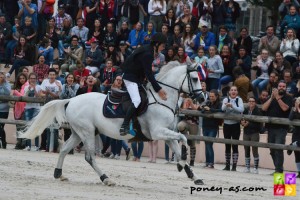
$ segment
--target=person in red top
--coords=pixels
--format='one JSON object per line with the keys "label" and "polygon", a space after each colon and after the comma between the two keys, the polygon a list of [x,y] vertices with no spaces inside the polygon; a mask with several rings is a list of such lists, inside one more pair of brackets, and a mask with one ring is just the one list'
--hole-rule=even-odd
{"label": "person in red top", "polygon": [[114,8],[114,1],[112,0],[100,0],[99,7],[99,13],[101,16],[101,24],[104,26],[106,26],[108,22],[112,22],[114,20],[113,16]]}
{"label": "person in red top", "polygon": [[38,64],[34,65],[33,68],[33,72],[37,74],[37,80],[38,84],[41,84],[45,78],[48,78],[48,74],[49,66],[45,64],[45,58],[42,54],[41,56],[39,56],[38,60]]}
{"label": "person in red top", "polygon": [[[74,71],[75,82],[77,82],[79,84],[82,78],[86,79],[90,74],[90,71],[89,70],[85,68],[84,64],[80,61],[77,61],[76,68],[78,69]],[[84,85],[86,86],[86,82]]]}

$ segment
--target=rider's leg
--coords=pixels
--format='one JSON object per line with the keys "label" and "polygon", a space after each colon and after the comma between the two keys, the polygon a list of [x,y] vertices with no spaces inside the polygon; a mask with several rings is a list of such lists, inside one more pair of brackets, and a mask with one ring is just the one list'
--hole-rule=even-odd
{"label": "rider's leg", "polygon": [[137,83],[132,82],[127,80],[124,80],[126,87],[131,99],[132,103],[129,107],[125,116],[124,121],[120,129],[120,135],[123,136],[129,133],[129,125],[130,121],[134,115],[138,107],[141,102],[141,98],[139,92]]}

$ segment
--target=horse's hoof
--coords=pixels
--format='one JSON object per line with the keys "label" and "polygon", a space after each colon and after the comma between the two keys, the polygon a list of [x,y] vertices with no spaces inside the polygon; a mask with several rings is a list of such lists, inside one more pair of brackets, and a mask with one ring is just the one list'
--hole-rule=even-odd
{"label": "horse's hoof", "polygon": [[182,165],[181,166],[178,162],[177,164],[177,168],[179,172],[181,172],[183,168]]}
{"label": "horse's hoof", "polygon": [[114,186],[117,184],[115,182],[108,178],[104,180],[103,183],[108,186]]}
{"label": "horse's hoof", "polygon": [[200,179],[198,179],[194,181],[194,184],[197,185],[204,185],[204,182]]}
{"label": "horse's hoof", "polygon": [[60,179],[60,181],[68,181],[68,178],[67,178],[63,176],[61,176]]}

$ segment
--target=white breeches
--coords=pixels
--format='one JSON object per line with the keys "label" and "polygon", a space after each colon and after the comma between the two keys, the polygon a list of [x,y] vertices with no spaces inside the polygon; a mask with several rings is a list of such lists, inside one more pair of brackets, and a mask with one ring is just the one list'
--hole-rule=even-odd
{"label": "white breeches", "polygon": [[139,92],[137,83],[129,81],[124,79],[125,80],[123,80],[126,86],[128,92],[130,96],[131,100],[135,107],[135,108],[139,108],[137,107],[139,106],[141,102],[141,98]]}

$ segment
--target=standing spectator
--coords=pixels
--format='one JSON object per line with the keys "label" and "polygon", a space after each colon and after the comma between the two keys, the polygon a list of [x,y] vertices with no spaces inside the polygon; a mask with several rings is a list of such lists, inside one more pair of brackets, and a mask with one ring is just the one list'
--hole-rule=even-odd
{"label": "standing spectator", "polygon": [[283,75],[284,73],[284,81],[286,84],[286,94],[292,97],[293,97],[297,94],[297,90],[296,83],[292,81],[292,74],[290,70],[284,70]]}
{"label": "standing spectator", "polygon": [[87,0],[86,2],[85,0],[85,4],[84,6],[86,11],[86,15],[85,19],[86,23],[86,27],[90,30],[92,30],[93,24],[95,20],[96,20],[98,16],[97,12],[98,12],[99,1],[97,0]]}
{"label": "standing spectator", "polygon": [[149,148],[149,158],[148,162],[151,163],[156,163],[157,154],[158,150],[158,140],[154,140],[156,141],[150,141],[148,142]]}
{"label": "standing spectator", "polygon": [[223,0],[216,0],[214,1],[213,2],[213,6],[212,19],[212,23],[213,27],[212,28],[212,32],[216,35],[218,34],[219,28],[220,26],[225,24],[226,11],[225,6],[225,1]]}
{"label": "standing spectator", "polygon": [[[46,97],[46,102],[48,102],[55,99],[58,99],[60,94],[62,90],[62,85],[60,81],[56,80],[57,72],[55,69],[51,68],[48,71],[48,79],[45,79],[42,83],[41,85],[42,93],[41,95]],[[58,144],[58,129],[51,128],[47,128],[45,132],[43,134],[45,135],[42,135],[42,142],[41,146],[42,150],[44,148],[46,147],[46,151],[47,153],[50,149],[50,143],[51,143],[50,139],[51,137],[49,136],[53,134],[54,141],[53,139],[53,152],[57,152]],[[46,138],[45,136],[46,133]]]}
{"label": "standing spectator", "polygon": [[225,8],[226,12],[225,21],[225,26],[228,30],[228,32],[233,32],[233,34],[236,30],[236,22],[240,15],[240,8],[239,3],[238,3],[233,0],[228,0],[230,1],[225,2]]}
{"label": "standing spectator", "polygon": [[[144,2],[143,2],[135,0],[120,0],[116,1],[118,3],[117,8],[117,10],[118,10],[116,15],[117,15],[119,20],[118,25],[120,28],[122,23],[126,22],[129,27],[132,28],[132,25],[137,23],[139,21],[140,15],[140,11],[138,11],[142,8],[143,9],[142,12],[145,12],[142,14],[147,14],[148,9],[145,11],[142,6],[141,3],[146,3]],[[144,20],[140,20],[142,23],[143,21]]]}
{"label": "standing spectator", "polygon": [[266,27],[266,36],[264,36],[260,39],[258,48],[259,52],[261,52],[263,48],[264,49],[268,50],[270,58],[273,59],[275,57],[275,53],[279,50],[280,44],[280,40],[274,34],[274,26],[270,25]]}
{"label": "standing spectator", "polygon": [[252,60],[247,51],[245,46],[240,46],[238,52],[237,56],[235,60],[235,66],[237,66],[241,67],[247,77],[251,80],[251,72]]}
{"label": "standing spectator", "polygon": [[[273,89],[271,96],[268,101],[264,103],[262,107],[262,111],[266,112],[266,115],[270,117],[276,117],[287,118],[289,115],[290,109],[292,106],[292,97],[286,94],[286,85],[287,84],[282,81],[280,81],[277,89]],[[283,144],[285,144],[286,137],[288,128],[288,126],[276,124],[266,124],[266,128],[268,129],[268,143]],[[283,173],[283,169],[284,157],[283,150],[278,150],[270,149],[270,153],[275,167],[275,173]]]}
{"label": "standing spectator", "polygon": [[183,35],[182,36],[181,41],[182,39],[181,43],[181,47],[182,45],[185,49],[185,51],[190,58],[194,53],[193,46],[194,48],[194,41],[196,37],[197,36],[193,33],[192,29],[193,30],[191,26],[191,24],[186,24],[184,27]]}
{"label": "standing spectator", "polygon": [[[82,4],[82,0],[58,0],[58,6],[59,8],[63,7],[64,9],[64,13],[68,14],[69,15],[71,20],[77,18],[77,15],[79,10],[79,6],[81,7],[83,6]],[[80,3],[82,5],[79,5]]]}
{"label": "standing spectator", "polygon": [[99,14],[101,17],[101,23],[104,27],[105,26],[110,22],[113,22],[114,20],[113,12],[114,8],[114,0],[99,0]]}
{"label": "standing spectator", "polygon": [[231,38],[228,34],[228,29],[224,26],[220,26],[219,30],[219,34],[217,38],[216,39],[216,46],[218,47],[218,51],[222,51],[221,50],[223,46],[224,45],[228,45],[231,50],[232,48],[233,43]]}
{"label": "standing spectator", "polygon": [[[4,95],[9,96],[11,91],[11,86],[9,82],[7,81],[6,80],[5,74],[2,72],[0,72],[0,95]],[[0,104],[0,118],[5,119],[9,118],[8,117],[9,111],[9,105],[7,101],[1,101]],[[0,124],[0,136],[2,144],[2,148],[6,149],[6,143],[7,145],[6,138],[6,134],[4,128],[5,124]]]}
{"label": "standing spectator", "polygon": [[277,76],[279,76],[279,80],[283,80],[283,71],[287,69],[289,70],[293,69],[291,68],[291,64],[288,61],[284,59],[283,54],[282,52],[278,51],[277,51],[275,55],[275,59],[271,62],[268,72],[270,74],[271,72],[276,71],[277,72]]}
{"label": "standing spectator", "polygon": [[[300,119],[300,98],[298,97],[295,102],[294,106],[291,110],[289,117],[290,120],[299,119]],[[300,147],[300,128],[299,126],[295,126],[295,129],[293,130],[292,141],[291,145]],[[300,178],[300,152],[298,151],[294,151],[295,159],[295,161],[298,173],[297,178]],[[288,150],[287,153],[289,155],[293,152]]]}
{"label": "standing spectator", "polygon": [[134,159],[133,157],[133,161],[140,162],[141,156],[144,148],[144,144],[141,140],[141,142],[132,142],[131,145],[133,153]]}
{"label": "standing spectator", "polygon": [[[299,41],[296,36],[295,30],[290,28],[287,31],[286,38],[282,40],[280,47],[280,52],[282,52],[285,59],[290,62],[290,65],[294,65],[292,64],[297,61],[297,56],[299,49]],[[300,22],[300,16],[299,18],[299,24]]]}
{"label": "standing spectator", "polygon": [[245,49],[247,54],[252,60],[252,40],[248,33],[248,29],[244,27],[240,29],[240,36],[236,39],[233,40],[234,47],[235,53],[235,55],[238,55],[239,49],[242,45]]}
{"label": "standing spectator", "polygon": [[55,26],[60,29],[63,27],[64,22],[65,18],[69,23],[70,24],[72,24],[72,18],[69,14],[65,12],[65,6],[64,4],[60,4],[59,6],[58,4],[58,13],[54,16],[55,20]]}
{"label": "standing spectator", "polygon": [[[223,99],[222,108],[223,111],[227,114],[232,113],[236,114],[240,114],[244,112],[244,105],[242,99],[238,97],[238,93],[237,88],[236,86],[231,86],[228,97]],[[240,125],[239,121],[231,120],[224,120],[224,124],[223,128],[224,136],[225,139],[232,139],[239,140],[240,134]],[[237,145],[225,144],[225,155],[226,165],[224,169],[222,170],[226,170],[228,171],[230,170],[230,166],[231,154],[232,156],[232,160],[233,162],[231,171],[236,171],[236,168],[238,160],[239,153],[238,152],[238,147]],[[231,147],[232,149],[232,155],[231,152]]]}
{"label": "standing spectator", "polygon": [[[209,93],[209,99],[202,108],[202,112],[206,113],[210,113],[221,112],[221,107],[222,105],[220,101],[218,91],[216,90],[211,90]],[[203,118],[203,126],[202,124],[203,132],[203,136],[211,137],[215,138],[219,130],[220,119],[207,118]],[[206,166],[208,168],[214,168],[214,156],[213,143],[211,142],[205,142],[205,146]]]}
{"label": "standing spectator", "polygon": [[196,36],[194,43],[194,49],[198,49],[200,46],[204,46],[204,49],[206,53],[207,53],[210,46],[215,45],[216,39],[215,40],[215,35],[211,32],[209,30],[207,24],[202,24],[201,28],[200,26],[200,31]]}
{"label": "standing spectator", "polygon": [[[260,92],[264,89],[265,89],[268,83],[269,77],[268,71],[272,60],[270,59],[268,50],[264,49],[263,49],[261,53],[261,56],[257,58],[257,65],[258,69],[257,74],[258,77],[254,80],[252,81],[253,89],[253,93],[255,98],[257,99]],[[259,93],[257,91],[258,89]]]}
{"label": "standing spectator", "polygon": [[300,17],[297,12],[296,7],[292,5],[289,10],[291,12],[285,16],[281,23],[281,35],[283,39],[285,33],[286,33],[288,29],[294,29],[297,34],[299,32],[300,24]]}
{"label": "standing spectator", "polygon": [[[62,92],[60,94],[60,99],[68,99],[72,98],[76,96],[76,93],[79,88],[79,84],[75,83],[74,81],[75,79],[73,74],[68,74],[66,77],[66,82],[62,87]],[[72,134],[70,129],[64,129],[64,141],[67,141],[71,135]],[[73,154],[74,152],[73,148],[69,153],[69,154]]]}
{"label": "standing spectator", "polygon": [[193,31],[196,31],[196,29],[198,25],[198,23],[196,17],[191,14],[191,8],[193,7],[188,4],[184,4],[183,7],[183,14],[181,15],[177,15],[178,17],[175,22],[175,24],[181,25],[180,26],[182,30],[186,24],[191,24],[191,27]]}
{"label": "standing spectator", "polygon": [[37,80],[36,80],[39,85],[43,82],[44,79],[48,77],[48,73],[49,67],[46,63],[45,65],[45,57],[42,55],[40,55],[38,59],[38,64],[34,65],[33,67],[33,71],[36,75],[37,76]]}
{"label": "standing spectator", "polygon": [[[6,22],[5,16],[2,14],[0,14],[0,48],[3,53],[5,51],[3,50],[7,47],[7,43],[12,39],[12,27],[10,23]],[[0,61],[2,61],[2,58],[0,58]]]}
{"label": "standing spectator", "polygon": [[174,10],[170,8],[171,9],[168,9],[166,14],[163,19],[163,24],[167,25],[168,27],[168,32],[169,34],[173,34],[173,32],[175,24],[176,19],[175,15],[175,11]]}
{"label": "standing spectator", "polygon": [[31,17],[32,21],[32,25],[35,31],[36,30],[38,29],[38,24],[37,17],[38,9],[36,4],[32,3],[32,0],[21,0],[21,5],[22,5],[20,9],[19,10],[18,17],[21,18],[21,26],[24,25],[25,25],[25,17]]}
{"label": "standing spectator", "polygon": [[[30,83],[26,86],[25,87],[24,92],[24,96],[31,97],[39,97],[41,92],[41,88],[38,84],[37,86],[37,76],[35,73],[31,73],[28,78],[29,82]],[[38,103],[26,103],[25,110],[25,120],[28,121],[32,120],[38,113],[40,109],[40,104]],[[31,141],[30,139],[25,141],[26,150],[30,151],[31,149]],[[39,149],[39,137],[36,137],[35,140],[35,148],[34,150],[38,151]]]}
{"label": "standing spectator", "polygon": [[45,60],[45,64],[46,64],[50,66],[53,62],[54,54],[54,50],[52,46],[51,45],[51,40],[50,40],[46,38],[44,38],[41,42],[38,52],[39,54],[39,56],[43,55]]}
{"label": "standing spectator", "polygon": [[[25,74],[21,73],[20,72],[17,76],[14,87],[14,90],[12,90],[12,95],[17,96],[24,96],[25,91],[25,87],[28,86],[27,77]],[[17,120],[24,120],[24,112],[26,104],[25,102],[16,102],[13,110],[14,112],[14,119]],[[16,132],[17,139],[17,143],[15,147],[15,149],[23,149],[25,148],[24,143],[22,139],[18,138],[18,132],[22,130],[23,126],[17,124],[16,127],[17,134]]]}
{"label": "standing spectator", "polygon": [[238,66],[233,69],[234,80],[235,78],[233,85],[237,87],[238,93],[240,97],[243,101],[243,102],[247,102],[248,93],[251,89],[251,84],[250,79],[246,76],[241,68],[241,67]]}
{"label": "standing spectator", "polygon": [[[140,0],[138,1],[139,3],[139,21],[143,23],[144,24],[148,24],[150,18],[149,16],[148,9],[148,5],[150,0]],[[147,27],[144,27],[144,32],[146,28]]]}
{"label": "standing spectator", "polygon": [[[242,119],[240,124],[244,127],[244,131],[243,140],[246,141],[250,141],[259,142],[259,135],[262,128],[262,124],[258,122],[253,122]],[[255,98],[251,96],[248,100],[248,107],[244,109],[244,114],[247,115],[251,115],[260,116],[262,115],[259,109],[256,104]],[[245,161],[246,169],[243,171],[246,173],[250,173],[250,164],[251,160],[250,151],[250,146],[244,146],[245,152]],[[258,151],[258,147],[252,147],[252,151],[254,160],[254,168],[253,173],[258,174],[259,156]]]}
{"label": "standing spectator", "polygon": [[66,56],[65,65],[64,63],[61,67],[62,69],[62,73],[68,72],[73,73],[73,72],[76,67],[76,63],[78,60],[81,61],[83,56],[83,47],[82,47],[78,44],[79,38],[77,35],[73,35],[71,38],[71,46],[68,46],[70,47],[64,49],[64,51],[67,57]]}
{"label": "standing spectator", "polygon": [[48,21],[51,19],[54,12],[54,8],[55,0],[38,0],[37,3],[38,9],[38,13],[37,17],[38,21],[38,30],[39,30],[37,35],[38,37],[38,41],[42,40],[45,35],[46,31],[47,20]]}
{"label": "standing spectator", "polygon": [[155,30],[160,31],[163,21],[163,17],[166,13],[166,6],[167,8],[166,1],[164,0],[150,0],[148,6],[148,12],[150,16],[150,21],[153,23]]}
{"label": "standing spectator", "polygon": [[14,1],[8,0],[3,0],[3,4],[5,5],[5,13],[4,11],[6,18],[6,20],[11,24],[13,24],[14,20],[14,18],[18,15],[19,9],[18,2],[15,0]]}
{"label": "standing spectator", "polygon": [[207,61],[207,67],[208,77],[207,81],[208,91],[212,90],[213,89],[218,89],[219,85],[220,78],[222,73],[224,73],[224,69],[221,57],[217,54],[218,51],[216,46],[213,45],[209,47],[209,58]]}
{"label": "standing spectator", "polygon": [[[197,135],[198,133],[199,117],[185,115],[184,119],[180,121],[177,125],[177,127],[178,131],[185,135]],[[181,107],[181,109],[200,110],[200,106],[196,104],[194,104],[192,99],[188,98],[184,98]],[[196,155],[196,151],[195,140],[188,140],[188,143],[190,147],[190,166],[194,166],[194,163]]]}
{"label": "standing spectator", "polygon": [[139,21],[136,25],[136,28],[132,30],[131,31],[128,38],[127,43],[126,41],[127,45],[131,48],[130,49],[134,50],[139,46],[143,44],[143,40],[144,32],[142,29],[142,25]]}
{"label": "standing spectator", "polygon": [[10,77],[13,72],[15,71],[15,77],[17,77],[18,72],[19,74],[19,69],[24,66],[29,66],[31,65],[32,51],[31,53],[28,43],[27,45],[26,37],[24,36],[20,36],[18,42],[18,43],[15,49],[15,55],[14,53],[15,59],[12,67],[6,75],[6,77]]}
{"label": "standing spectator", "polygon": [[[104,59],[103,60],[103,55],[101,50],[98,47],[98,40],[95,38],[91,38],[89,41],[90,45],[91,43],[91,47],[90,49],[86,49],[85,56],[85,61],[86,69],[88,69],[91,73],[91,74],[95,76],[99,71],[101,65]],[[99,74],[98,75],[99,77]]]}
{"label": "standing spectator", "polygon": [[84,26],[84,22],[83,18],[78,18],[77,21],[77,26],[74,26],[71,30],[71,36],[72,36],[76,35],[78,37],[78,41],[81,46],[84,47],[84,43],[88,40],[88,36],[89,30],[88,28]]}

